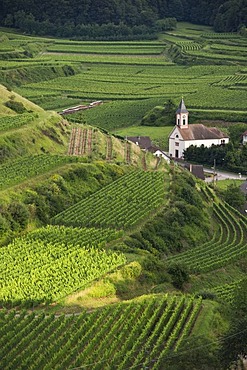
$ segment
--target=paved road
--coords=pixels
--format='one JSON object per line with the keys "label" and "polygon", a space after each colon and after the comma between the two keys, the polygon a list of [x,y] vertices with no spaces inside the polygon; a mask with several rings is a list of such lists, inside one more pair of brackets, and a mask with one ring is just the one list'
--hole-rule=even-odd
{"label": "paved road", "polygon": [[[231,179],[246,180],[246,176],[239,173],[239,174],[223,171],[217,170],[217,168],[215,172],[216,174],[216,181],[220,180]],[[214,173],[214,169],[208,168],[204,168],[204,172],[213,174]],[[213,180],[213,176],[211,177],[206,178],[205,182],[212,182]]]}

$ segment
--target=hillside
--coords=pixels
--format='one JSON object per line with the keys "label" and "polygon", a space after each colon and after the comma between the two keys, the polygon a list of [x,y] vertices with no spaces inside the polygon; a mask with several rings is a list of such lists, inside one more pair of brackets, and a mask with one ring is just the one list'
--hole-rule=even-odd
{"label": "hillside", "polygon": [[[11,86],[1,87],[0,116],[0,276],[0,357],[3,370],[33,369],[38,370],[87,368],[102,370],[148,368],[158,370],[204,369],[225,370],[240,360],[237,354],[246,352],[246,312],[247,230],[246,217],[220,199],[215,190],[175,163],[168,164],[117,134],[117,128],[126,136],[149,110],[172,97],[176,101],[184,92],[192,109],[192,121],[210,117],[245,122],[246,110],[244,97],[246,86],[245,40],[229,34],[219,39],[211,29],[183,24],[175,32],[162,34],[158,42],[96,43],[31,37],[10,33],[2,48],[26,45],[35,41],[43,43],[42,53],[0,62],[0,79],[7,75]],[[103,99],[103,104],[75,114],[59,115],[61,109]],[[64,65],[73,65],[73,73],[64,75]],[[155,140],[168,133],[168,129],[156,132]],[[220,42],[222,46],[222,58],[217,50]],[[234,340],[234,346],[228,343],[229,339]],[[152,139],[152,125],[149,132]]]}

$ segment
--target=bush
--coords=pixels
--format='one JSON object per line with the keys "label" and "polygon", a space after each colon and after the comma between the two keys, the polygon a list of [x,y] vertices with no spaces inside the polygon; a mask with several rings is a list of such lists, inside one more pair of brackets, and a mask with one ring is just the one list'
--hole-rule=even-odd
{"label": "bush", "polygon": [[28,111],[26,109],[24,106],[21,102],[18,102],[14,100],[11,99],[5,103],[5,106],[9,108],[19,114],[21,114]]}
{"label": "bush", "polygon": [[108,281],[100,281],[102,282],[98,282],[90,289],[89,296],[93,298],[98,298],[114,296],[116,293],[116,289],[114,285]]}
{"label": "bush", "polygon": [[175,287],[179,289],[182,289],[185,283],[189,281],[189,275],[187,267],[185,265],[176,263],[178,264],[173,264],[168,267],[168,272],[171,276],[172,278],[172,282]]}

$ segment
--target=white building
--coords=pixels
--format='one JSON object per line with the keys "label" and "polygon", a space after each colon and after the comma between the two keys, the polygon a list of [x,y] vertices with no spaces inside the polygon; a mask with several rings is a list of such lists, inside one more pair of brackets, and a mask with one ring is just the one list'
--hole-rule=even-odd
{"label": "white building", "polygon": [[229,137],[224,133],[218,129],[214,127],[207,127],[202,124],[189,124],[189,118],[188,120],[189,113],[186,107],[183,98],[176,112],[176,124],[169,137],[169,153],[170,157],[177,158],[183,158],[183,153],[190,145],[199,146],[204,145],[205,147],[209,147],[215,145],[225,144],[229,142]]}
{"label": "white building", "polygon": [[247,144],[247,131],[245,131],[242,135],[242,142],[243,144]]}

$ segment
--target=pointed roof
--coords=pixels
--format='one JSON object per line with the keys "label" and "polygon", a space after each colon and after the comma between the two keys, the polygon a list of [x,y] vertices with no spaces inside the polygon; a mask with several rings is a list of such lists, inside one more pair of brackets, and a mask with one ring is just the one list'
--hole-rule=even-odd
{"label": "pointed roof", "polygon": [[188,110],[186,108],[183,98],[182,98],[180,102],[179,106],[176,112],[176,114],[184,113],[188,113]]}

